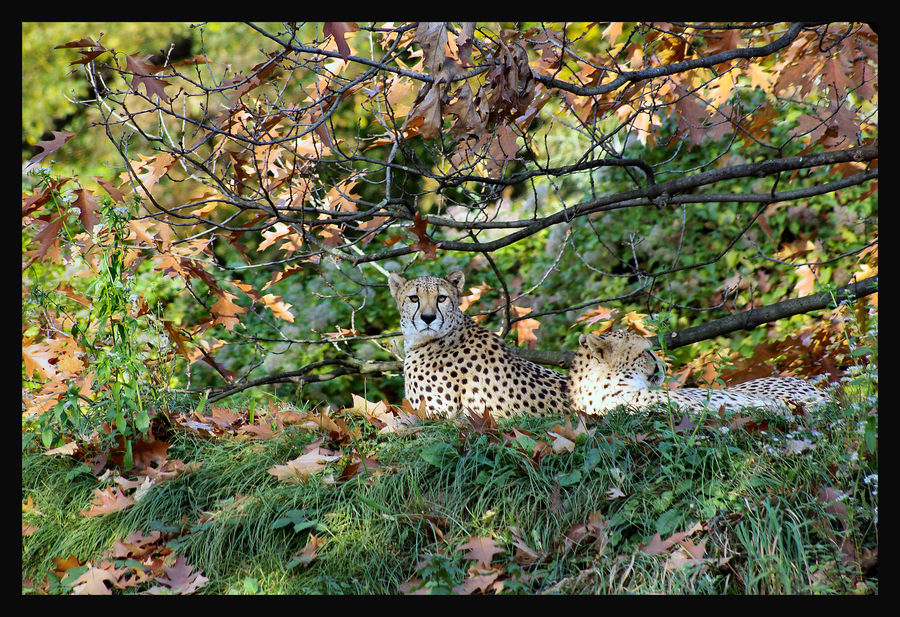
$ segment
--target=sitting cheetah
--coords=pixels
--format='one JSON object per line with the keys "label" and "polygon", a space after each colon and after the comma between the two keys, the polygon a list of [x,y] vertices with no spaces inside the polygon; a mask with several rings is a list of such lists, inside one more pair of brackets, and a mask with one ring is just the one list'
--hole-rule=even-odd
{"label": "sitting cheetah", "polygon": [[797,378],[777,377],[752,380],[724,390],[688,388],[674,390],[650,389],[663,383],[665,365],[652,350],[648,340],[636,334],[624,331],[615,331],[598,335],[583,335],[579,337],[579,348],[572,362],[568,378],[570,403],[574,409],[591,414],[602,414],[620,405],[643,407],[656,403],[670,401],[684,408],[694,410],[726,408],[731,410],[747,407],[763,408],[780,411],[788,410],[791,403],[813,404],[825,400],[825,396],[813,386]]}
{"label": "sitting cheetah", "polygon": [[459,298],[464,289],[465,275],[458,271],[444,277],[426,276],[408,279],[394,272],[389,277],[389,288],[399,310],[405,350],[404,370],[406,397],[417,408],[423,399],[427,410],[438,415],[452,415],[469,410],[480,414],[487,410],[495,417],[523,414],[543,415],[566,411],[566,378],[563,374],[528,361],[512,353],[502,339],[459,310]]}

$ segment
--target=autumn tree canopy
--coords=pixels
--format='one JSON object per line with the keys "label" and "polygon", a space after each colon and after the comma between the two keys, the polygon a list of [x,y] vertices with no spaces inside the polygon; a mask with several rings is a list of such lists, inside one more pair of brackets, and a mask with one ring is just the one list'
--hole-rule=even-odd
{"label": "autumn tree canopy", "polygon": [[[52,260],[97,273],[114,227],[100,213],[105,205],[129,212],[122,237],[123,278],[158,282],[133,286],[133,317],[154,317],[189,376],[180,386],[208,390],[213,398],[271,383],[321,384],[342,377],[396,375],[397,314],[387,292],[386,273],[405,270],[410,276],[464,269],[470,290],[463,307],[537,360],[562,366],[579,333],[621,322],[646,333],[669,330],[668,347],[733,333],[736,348],[770,344],[764,332],[748,337],[746,328],[833,304],[877,290],[877,32],[861,22],[661,23],[291,22],[279,25],[245,24],[244,47],[258,49],[258,60],[243,67],[206,52],[202,25],[188,30],[189,49],[112,49],[98,31],[48,45],[70,58],[76,101],[90,113],[89,139],[112,142],[119,155],[103,176],[77,177],[49,165],[76,133],[58,129],[23,161],[25,171],[48,167],[55,175],[23,192],[24,269]],[[79,376],[87,390],[78,334],[88,330],[78,308],[91,305],[74,277],[55,286],[58,327],[27,333],[23,343],[26,377]],[[775,368],[784,371],[802,361],[819,373],[835,370],[836,325],[818,314],[790,328],[808,328],[803,350]],[[689,339],[676,333],[731,317],[732,322]],[[52,207],[54,194],[70,196],[68,210]],[[40,400],[56,401],[64,388],[57,387]],[[809,295],[817,301],[784,307]]]}

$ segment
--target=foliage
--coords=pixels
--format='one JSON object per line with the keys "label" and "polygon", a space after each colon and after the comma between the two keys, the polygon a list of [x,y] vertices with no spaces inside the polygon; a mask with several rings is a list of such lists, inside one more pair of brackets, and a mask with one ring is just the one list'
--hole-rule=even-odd
{"label": "foliage", "polygon": [[[643,415],[617,411],[603,418],[514,418],[497,423],[489,416],[470,414],[455,424],[418,417],[414,412],[356,398],[353,408],[318,410],[272,404],[263,409],[210,407],[208,414],[185,408],[157,425],[153,441],[141,443],[131,471],[91,469],[91,452],[47,456],[32,442],[23,442],[23,589],[30,593],[455,593],[741,593],[877,593],[878,459],[868,424],[878,418],[870,371],[857,375],[858,388],[813,414],[801,409],[791,418],[770,414],[709,412],[703,420],[663,408]],[[281,474],[281,469],[300,458],[312,464],[298,476]]]}
{"label": "foliage", "polygon": [[[403,399],[396,311],[384,280],[390,270],[418,274],[464,270],[468,281],[462,309],[500,334],[522,355],[563,368],[580,332],[626,327],[650,337],[713,322],[719,317],[872,279],[878,274],[878,33],[865,22],[689,23],[288,22],[281,24],[23,24],[23,475],[44,472],[75,482],[67,494],[80,513],[72,539],[35,535],[54,547],[55,575],[30,589],[53,592],[151,589],[160,592],[291,590],[386,592],[558,591],[843,592],[863,581],[877,527],[855,517],[870,505],[860,478],[877,477],[877,456],[841,485],[791,456],[766,458],[761,446],[693,421],[691,436],[711,440],[686,455],[685,422],[614,418],[565,445],[562,432],[526,423],[496,430],[486,419],[460,443],[449,425],[427,424]],[[877,294],[747,331],[720,331],[709,341],[664,349],[673,385],[723,384],[776,374],[797,374],[853,389],[878,387],[856,376],[877,363]],[[824,418],[804,418],[803,430],[830,430],[821,469],[849,469],[839,452],[877,455],[877,413],[843,404],[832,412],[864,427],[837,435]],[[390,555],[360,561],[382,578],[348,587],[358,553],[335,546],[377,531]],[[328,404],[341,411],[277,412],[271,396]],[[460,501],[446,510],[425,508],[442,493],[399,501],[433,483]],[[51,559],[26,540],[29,575],[43,580]],[[247,547],[256,569],[234,575],[228,542]],[[636,464],[631,480],[641,499],[614,482],[605,470]],[[701,548],[704,541],[740,543],[740,559]],[[322,576],[309,566],[323,553],[346,564]],[[833,489],[858,501],[847,511],[821,496]],[[325,474],[330,495],[302,493]],[[285,553],[277,566],[261,547],[274,542]],[[226,483],[246,456],[240,490]],[[794,572],[771,571],[779,559],[798,564]],[[535,511],[546,500],[563,499],[551,513]],[[814,530],[797,513],[820,515],[825,509]],[[229,396],[249,409],[218,407]],[[574,550],[575,562],[550,558]],[[332,534],[339,519],[348,539]]]}

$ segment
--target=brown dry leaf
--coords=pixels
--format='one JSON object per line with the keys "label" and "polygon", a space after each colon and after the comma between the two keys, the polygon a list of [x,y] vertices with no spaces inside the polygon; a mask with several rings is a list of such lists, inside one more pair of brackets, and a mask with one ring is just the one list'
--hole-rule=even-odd
{"label": "brown dry leaf", "polygon": [[43,151],[28,161],[23,168],[23,172],[27,171],[33,167],[35,167],[46,157],[56,151],[61,147],[69,140],[77,134],[69,131],[51,131],[54,136],[52,140],[37,142],[36,146],[41,147]]}
{"label": "brown dry leaf", "polygon": [[83,188],[75,189],[76,201],[72,204],[80,209],[79,218],[86,231],[91,232],[96,224],[100,222],[99,216],[95,212],[99,208],[99,204],[92,192]]}
{"label": "brown dry leaf", "polygon": [[351,54],[351,50],[345,39],[345,35],[349,32],[354,32],[359,30],[358,24],[352,22],[325,22],[323,26],[323,34],[325,37],[332,36],[343,59],[347,60]]}
{"label": "brown dry leaf", "polygon": [[426,234],[427,223],[423,218],[420,213],[416,212],[414,219],[414,223],[410,228],[419,240],[410,246],[411,249],[424,252],[426,259],[434,259],[436,256],[436,252],[438,245],[431,241]]}
{"label": "brown dry leaf", "polygon": [[[188,564],[185,557],[179,556],[173,565],[163,567],[164,575],[154,579],[166,588],[175,593],[184,595],[192,593],[207,583],[208,579],[202,575],[200,571],[194,571],[194,567]],[[164,588],[156,586],[146,591],[149,594],[158,594]]]}
{"label": "brown dry leaf", "polygon": [[647,545],[639,545],[639,550],[650,555],[656,555],[665,552],[675,545],[702,528],[702,524],[698,522],[686,531],[673,533],[668,539],[662,540],[659,533],[655,534],[648,543]]}
{"label": "brown dry leaf", "polygon": [[116,540],[111,551],[111,556],[117,559],[122,559],[133,558],[137,560],[141,560],[148,555],[162,548],[159,544],[162,537],[161,531],[156,530],[152,531],[147,537],[143,535],[142,529],[140,529],[121,540]]}
{"label": "brown dry leaf", "polygon": [[265,294],[261,299],[264,304],[272,311],[275,316],[290,323],[294,323],[294,316],[290,311],[292,305],[283,301],[281,296],[277,296],[272,294]]}
{"label": "brown dry leaf", "polygon": [[317,471],[324,469],[326,463],[340,459],[340,455],[331,455],[321,453],[319,448],[315,448],[310,451],[290,461],[283,465],[276,465],[268,470],[269,473],[282,481],[294,483],[299,483],[303,481],[311,474]]}
{"label": "brown dry leaf", "polygon": [[498,587],[502,587],[502,582],[497,582],[498,577],[506,572],[501,566],[497,565],[493,567],[485,569],[477,568],[470,568],[463,582],[453,588],[454,593],[465,595],[470,595],[477,592],[483,593],[492,590],[497,591]]}
{"label": "brown dry leaf", "polygon": [[552,437],[552,442],[551,446],[554,453],[569,452],[573,452],[575,448],[575,442],[562,435],[551,430],[547,432]]}
{"label": "brown dry leaf", "polygon": [[314,534],[310,533],[308,541],[304,548],[294,556],[299,560],[299,563],[305,566],[309,566],[312,561],[318,556],[317,551],[327,540],[327,538],[317,536]]}
{"label": "brown dry leaf", "polygon": [[521,530],[517,527],[511,526],[509,527],[512,543],[516,548],[514,559],[521,565],[525,565],[535,563],[543,560],[548,554],[543,551],[539,551],[531,548],[523,538]]}
{"label": "brown dry leaf", "polygon": [[410,110],[402,127],[409,137],[419,134],[426,139],[436,139],[440,134],[442,127],[441,104],[441,91],[439,87],[426,84],[413,106]]}
{"label": "brown dry leaf", "polygon": [[94,499],[90,508],[81,510],[80,513],[86,516],[92,517],[105,515],[109,513],[129,508],[135,504],[135,500],[131,497],[124,494],[119,487],[108,487],[104,490],[98,489],[94,489]]}
{"label": "brown dry leaf", "polygon": [[412,42],[420,44],[422,48],[424,56],[424,64],[425,68],[430,75],[435,76],[438,72],[443,64],[445,56],[445,48],[448,40],[446,26],[445,22],[419,22],[416,30],[416,34]]}
{"label": "brown dry leaf", "polygon": [[463,558],[475,560],[479,564],[488,567],[494,555],[501,552],[505,552],[505,549],[501,547],[497,541],[489,537],[474,537],[470,536],[469,541],[463,544],[458,549],[466,551]]}
{"label": "brown dry leaf", "polygon": [[573,427],[570,417],[566,417],[565,424],[558,424],[549,429],[559,435],[560,435],[573,442],[581,435],[591,436],[596,432],[596,428],[588,429],[582,416],[578,416],[578,425]]}
{"label": "brown dry leaf", "polygon": [[108,570],[91,565],[73,584],[73,595],[111,595],[111,591],[105,584],[105,580],[115,585],[116,579]]}
{"label": "brown dry leaf", "polygon": [[143,84],[145,88],[146,94],[149,98],[154,94],[158,96],[161,101],[170,102],[170,98],[164,91],[164,86],[171,85],[166,81],[151,76],[164,68],[146,63],[150,56],[126,56],[126,70],[134,74],[132,78],[131,88],[134,93],[137,93],[139,85]]}
{"label": "brown dry leaf", "polygon": [[246,313],[247,309],[238,305],[233,302],[238,297],[222,289],[216,294],[220,300],[214,304],[210,310],[214,318],[214,323],[224,325],[228,331],[232,331],[236,325],[240,323],[239,315]]}

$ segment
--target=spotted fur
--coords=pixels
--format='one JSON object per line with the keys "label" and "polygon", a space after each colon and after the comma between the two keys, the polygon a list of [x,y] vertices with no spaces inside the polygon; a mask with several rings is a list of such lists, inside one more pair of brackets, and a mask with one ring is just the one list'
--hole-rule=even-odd
{"label": "spotted fur", "polygon": [[487,409],[495,418],[523,414],[541,415],[564,412],[566,408],[566,378],[563,374],[533,363],[513,354],[501,338],[477,323],[459,310],[459,299],[464,290],[465,274],[457,271],[444,277],[426,276],[410,279],[394,273],[389,276],[389,287],[399,310],[405,350],[404,371],[406,398],[417,408],[423,399],[427,410],[438,415],[452,415],[469,410],[481,414]]}
{"label": "spotted fur", "polygon": [[665,375],[665,364],[652,350],[648,340],[634,333],[623,331],[615,331],[598,335],[582,335],[579,339],[579,348],[571,364],[568,380],[570,402],[574,409],[591,414],[603,414],[621,405],[636,408],[642,408],[662,402],[671,402],[683,408],[694,410],[727,408],[732,410],[750,407],[786,411],[791,404],[814,404],[825,400],[825,396],[811,384],[797,378],[777,377],[752,380],[726,389],[683,388],[675,390],[653,389],[662,383]]}

